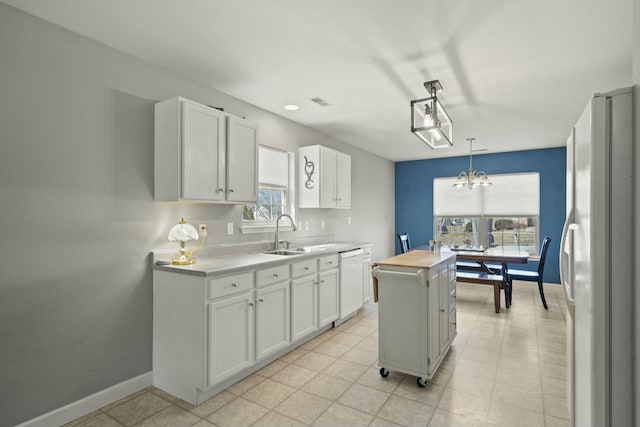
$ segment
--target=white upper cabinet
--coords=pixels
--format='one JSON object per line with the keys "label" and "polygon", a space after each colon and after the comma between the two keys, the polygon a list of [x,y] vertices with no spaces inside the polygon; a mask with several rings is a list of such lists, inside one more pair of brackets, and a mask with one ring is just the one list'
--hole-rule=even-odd
{"label": "white upper cabinet", "polygon": [[350,208],[351,182],[351,159],[349,155],[318,145],[299,148],[298,161],[299,190],[299,208]]}
{"label": "white upper cabinet", "polygon": [[253,201],[257,201],[258,177],[258,125],[241,118],[229,116],[227,124],[227,135],[228,139],[227,148],[227,200],[240,202]]}
{"label": "white upper cabinet", "polygon": [[184,98],[179,97],[157,103],[155,107],[154,196],[155,201],[178,201],[183,200],[213,202],[250,202],[257,201],[258,126],[246,120],[229,115],[219,110]]}

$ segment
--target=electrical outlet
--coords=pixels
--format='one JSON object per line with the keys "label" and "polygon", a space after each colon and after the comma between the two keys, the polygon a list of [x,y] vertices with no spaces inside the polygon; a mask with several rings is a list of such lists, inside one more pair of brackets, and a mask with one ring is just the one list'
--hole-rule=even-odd
{"label": "electrical outlet", "polygon": [[347,219],[348,224],[350,225],[351,223],[351,219],[350,215]]}
{"label": "electrical outlet", "polygon": [[229,222],[228,224],[227,222],[227,234],[229,235],[233,235],[234,231],[234,224],[233,222]]}
{"label": "electrical outlet", "polygon": [[199,224],[198,228],[199,232],[199,236],[202,237],[206,236],[207,234],[207,225],[205,224]]}
{"label": "electrical outlet", "polygon": [[325,221],[323,220],[321,220],[321,229],[325,230],[323,229],[325,229]]}
{"label": "electrical outlet", "polygon": [[304,223],[304,230],[307,231],[309,230],[309,223],[310,222],[306,221]]}

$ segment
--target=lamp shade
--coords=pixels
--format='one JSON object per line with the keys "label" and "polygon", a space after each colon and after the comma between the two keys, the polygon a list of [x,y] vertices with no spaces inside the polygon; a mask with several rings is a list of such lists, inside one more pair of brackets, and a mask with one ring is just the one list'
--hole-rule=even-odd
{"label": "lamp shade", "polygon": [[199,240],[199,235],[197,229],[192,225],[188,223],[187,224],[183,217],[180,222],[172,227],[169,232],[168,237],[168,241],[180,241]]}

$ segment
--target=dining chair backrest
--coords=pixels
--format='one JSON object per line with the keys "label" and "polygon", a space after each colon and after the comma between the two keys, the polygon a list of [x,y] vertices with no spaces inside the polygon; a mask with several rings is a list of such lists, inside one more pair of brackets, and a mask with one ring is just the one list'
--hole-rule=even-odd
{"label": "dining chair backrest", "polygon": [[401,252],[404,253],[408,252],[411,248],[410,239],[408,233],[404,233],[402,234],[398,234],[398,236],[400,243]]}
{"label": "dining chair backrest", "polygon": [[539,263],[538,268],[538,274],[542,277],[544,269],[544,266],[548,249],[551,241],[551,238],[547,236],[548,237],[545,237],[542,244]]}

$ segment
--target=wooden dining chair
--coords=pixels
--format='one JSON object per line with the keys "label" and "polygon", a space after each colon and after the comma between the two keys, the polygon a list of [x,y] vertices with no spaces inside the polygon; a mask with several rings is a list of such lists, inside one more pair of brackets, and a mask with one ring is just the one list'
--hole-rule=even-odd
{"label": "wooden dining chair", "polygon": [[510,298],[512,295],[513,291],[512,280],[518,280],[537,282],[540,295],[544,308],[549,309],[544,295],[543,284],[543,274],[546,257],[551,240],[548,236],[544,238],[542,243],[539,263],[537,271],[528,271],[508,268],[507,271],[508,276],[507,280],[510,291]]}
{"label": "wooden dining chair", "polygon": [[400,247],[403,254],[411,250],[411,246],[410,239],[408,233],[403,233],[405,234],[399,234],[397,235],[399,239],[400,243]]}

